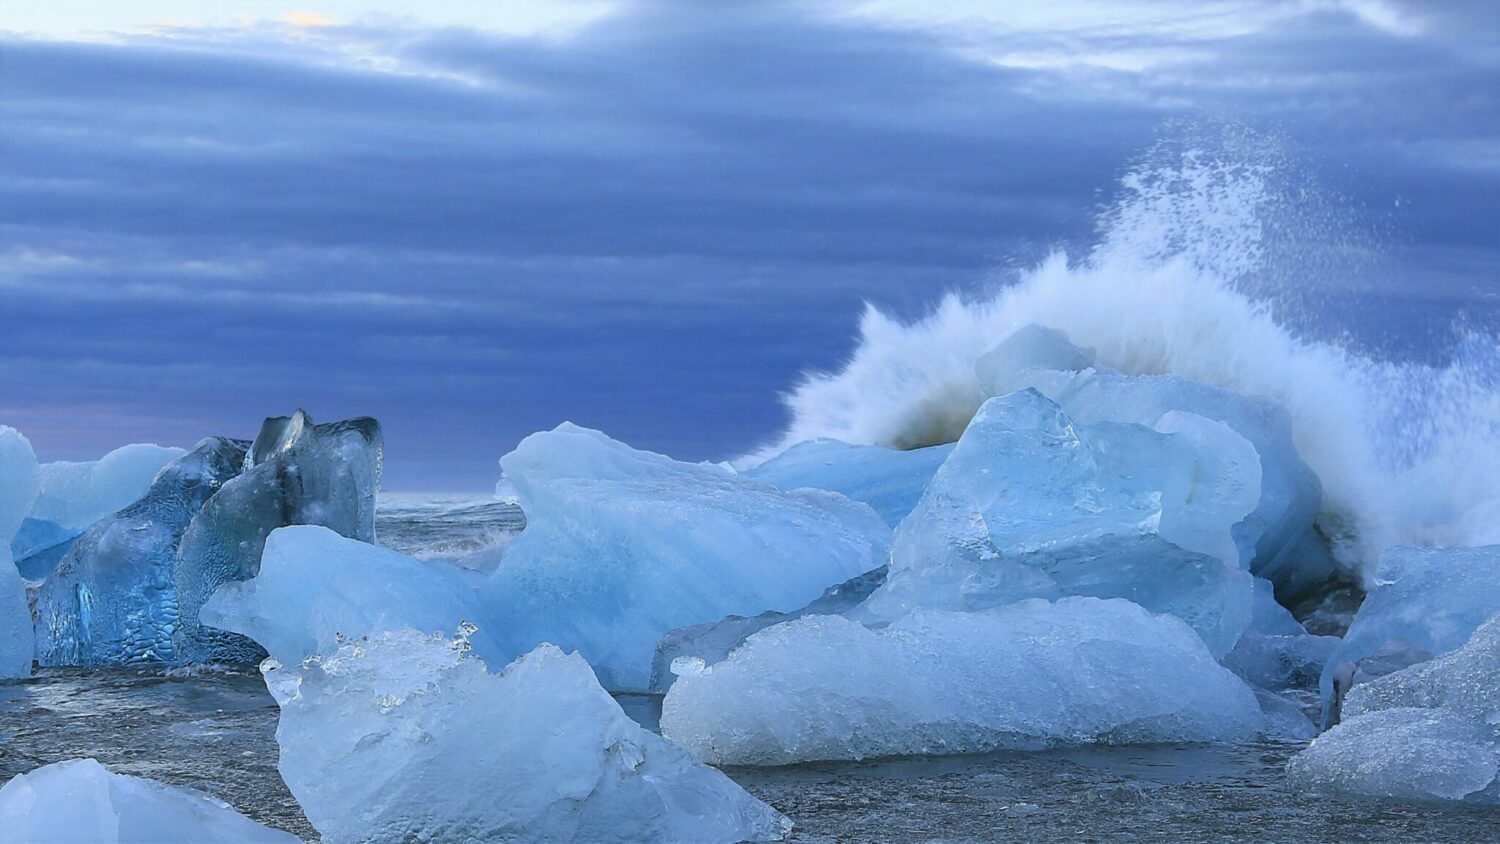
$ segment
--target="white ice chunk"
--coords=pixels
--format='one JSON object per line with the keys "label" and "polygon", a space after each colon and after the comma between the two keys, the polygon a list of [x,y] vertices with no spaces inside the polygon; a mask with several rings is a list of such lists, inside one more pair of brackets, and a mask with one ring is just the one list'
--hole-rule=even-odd
{"label": "white ice chunk", "polygon": [[837,492],[853,500],[866,502],[893,528],[916,506],[933,475],[952,450],[951,444],[905,451],[866,445],[852,445],[829,438],[799,443],[774,458],[747,471],[749,476],[784,489],[814,488]]}
{"label": "white ice chunk", "polygon": [[40,493],[30,513],[30,518],[49,521],[77,533],[134,502],[146,493],[158,472],[169,463],[187,453],[184,449],[147,444],[130,444],[114,450],[96,461],[80,462],[57,461],[43,464],[40,469]]}
{"label": "white ice chunk", "polygon": [[226,844],[301,844],[296,836],[258,824],[220,800],[193,789],[172,786],[144,778],[113,773],[91,758],[54,763],[14,777],[0,789],[0,844]]}
{"label": "white ice chunk", "polygon": [[1138,425],[1105,423],[1080,429],[1054,403],[1032,389],[986,401],[928,487],[922,501],[896,531],[888,579],[855,614],[866,621],[892,620],[917,607],[956,610],[982,609],[1030,597],[1073,595],[1127,598],[1153,611],[1175,614],[1197,630],[1216,656],[1228,652],[1251,621],[1252,579],[1235,558],[1229,529],[1256,505],[1259,478],[1248,443],[1223,424],[1185,414],[1168,415],[1169,434]]}
{"label": "white ice chunk", "polygon": [[34,653],[32,622],[24,584],[11,556],[11,542],[31,508],[38,492],[38,466],[30,442],[14,428],[0,425],[0,680],[30,676]]}
{"label": "white ice chunk", "polygon": [[283,668],[269,659],[262,668],[282,711],[277,736],[282,776],[326,844],[375,841],[515,842],[680,842],[696,844],[779,839],[790,829],[790,822],[717,771],[695,761],[687,752],[632,722],[598,683],[584,659],[544,644],[496,675],[467,650],[465,641],[404,630],[349,642],[326,656]]}
{"label": "white ice chunk", "polygon": [[492,634],[514,654],[524,653],[543,641],[579,651],[593,664],[603,684],[616,691],[648,688],[656,644],[668,631],[685,626],[716,622],[729,616],[800,609],[832,586],[883,564],[891,531],[868,506],[819,489],[788,492],[718,467],[678,462],[657,454],[634,450],[597,432],[565,423],[553,431],[530,436],[500,462],[528,517],[527,529],[510,544],[481,595],[497,626]]}
{"label": "white ice chunk", "polygon": [[1255,696],[1244,683],[1215,662],[1197,635],[1177,618],[1150,613],[1128,601],[1072,597],[1056,601],[1031,600],[981,612],[918,611],[882,630],[872,630],[840,616],[809,616],[757,632],[725,660],[697,674],[679,676],[663,702],[662,733],[712,764],[776,765],[815,760],[843,760],[885,756],[966,753],[1072,744],[1243,740],[1255,736],[1264,724]]}

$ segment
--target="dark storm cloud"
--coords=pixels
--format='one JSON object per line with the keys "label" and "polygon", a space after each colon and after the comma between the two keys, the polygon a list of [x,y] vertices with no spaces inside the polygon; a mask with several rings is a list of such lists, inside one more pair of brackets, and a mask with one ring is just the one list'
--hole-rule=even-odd
{"label": "dark storm cloud", "polygon": [[1319,11],[1260,34],[1208,40],[1112,33],[1072,49],[1193,50],[1200,57],[1138,72],[1082,67],[1025,70],[985,61],[920,32],[813,18],[776,3],[715,6],[646,3],[562,39],[515,39],[462,30],[183,31],[175,38],[95,44],[9,40],[0,45],[0,417],[30,433],[45,457],[83,457],[132,438],[186,443],[204,433],[251,433],[258,417],[302,404],[321,418],[374,412],[388,425],[391,487],[478,487],[494,479],[494,460],[524,434],[570,419],[685,458],[726,457],[770,436],[781,420],[774,396],[806,365],[829,365],[845,352],[862,298],[914,313],[948,287],[979,289],[1008,261],[1030,262],[1057,243],[1082,241],[1107,188],[1167,117],[1208,113],[1261,117],[1311,156],[1337,188],[1381,208],[1401,196],[1421,210],[1396,220],[1412,243],[1402,271],[1425,265],[1451,289],[1493,266],[1497,184],[1496,56],[1455,5],[1418,36],[1385,33],[1347,14]]}

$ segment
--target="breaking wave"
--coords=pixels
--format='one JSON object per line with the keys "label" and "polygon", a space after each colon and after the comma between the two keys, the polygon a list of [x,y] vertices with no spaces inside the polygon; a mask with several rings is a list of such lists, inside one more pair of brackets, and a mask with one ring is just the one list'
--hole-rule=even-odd
{"label": "breaking wave", "polygon": [[747,459],[751,463],[815,436],[904,448],[955,440],[984,399],[973,370],[976,359],[1022,325],[1036,323],[1057,329],[1116,369],[1133,374],[1176,374],[1245,394],[1272,397],[1290,410],[1297,447],[1325,485],[1325,509],[1319,521],[1344,566],[1368,579],[1381,549],[1394,544],[1472,545],[1500,543],[1500,351],[1493,326],[1456,331],[1448,362],[1441,365],[1375,359],[1345,342],[1309,338],[1287,326],[1317,322],[1319,304],[1303,276],[1323,270],[1314,260],[1299,270],[1297,250],[1287,248],[1309,220],[1272,185],[1276,168],[1193,147],[1158,146],[1122,182],[1121,198],[1101,216],[1099,242],[1078,260],[1058,251],[988,298],[973,301],[951,294],[924,318],[908,323],[868,306],[856,347],[841,371],[808,374],[786,398],[793,419],[777,445]]}

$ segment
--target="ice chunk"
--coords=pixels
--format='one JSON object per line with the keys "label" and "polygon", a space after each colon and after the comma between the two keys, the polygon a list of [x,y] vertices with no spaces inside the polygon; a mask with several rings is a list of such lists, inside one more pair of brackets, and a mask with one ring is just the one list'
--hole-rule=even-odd
{"label": "ice chunk", "polygon": [[30,611],[23,581],[11,557],[11,544],[38,492],[38,466],[30,442],[14,428],[0,425],[0,680],[28,677],[32,668],[34,648]]}
{"label": "ice chunk", "polygon": [[510,545],[480,596],[498,627],[492,632],[511,654],[525,653],[543,641],[582,652],[610,690],[648,689],[656,644],[669,630],[741,615],[798,610],[826,589],[883,564],[891,531],[869,507],[829,492],[810,490],[787,492],[714,466],[683,463],[625,446],[598,432],[565,423],[554,431],[530,436],[500,462],[528,517],[528,526]]}
{"label": "ice chunk", "polygon": [[173,639],[178,662],[245,662],[258,660],[260,649],[243,637],[199,625],[199,609],[220,584],[255,577],[267,537],[273,530],[286,525],[322,525],[350,538],[373,543],[375,503],[382,465],[383,442],[379,422],[368,417],[317,425],[300,409],[293,416],[267,419],[249,452],[244,473],[230,481],[206,503],[182,536],[178,565],[174,569],[175,589],[181,617]]}
{"label": "ice chunk", "polygon": [[1317,790],[1411,799],[1443,799],[1500,804],[1500,615],[1480,624],[1466,644],[1450,653],[1381,677],[1351,690],[1343,704],[1344,719],[1291,761],[1289,772],[1295,782]]}
{"label": "ice chunk", "polygon": [[1341,699],[1350,687],[1377,676],[1450,651],[1462,645],[1481,622],[1500,611],[1500,545],[1471,548],[1431,549],[1393,546],[1382,555],[1374,584],[1341,643],[1333,652],[1321,676],[1326,727],[1338,721]]}
{"label": "ice chunk", "polygon": [[1224,425],[1186,414],[1170,414],[1170,434],[1129,423],[1077,428],[1057,405],[1031,389],[986,401],[931,482],[920,504],[896,531],[888,580],[857,613],[863,621],[892,620],[917,607],[954,610],[982,609],[1030,597],[1073,595],[1128,598],[1153,611],[1175,614],[1196,629],[1216,656],[1229,652],[1251,619],[1252,579],[1234,559],[1229,529],[1256,505],[1258,476],[1249,444]]}
{"label": "ice chunk", "polygon": [[29,580],[42,580],[52,571],[71,547],[79,533],[49,521],[26,518],[10,543],[10,550],[16,565],[23,577]]}
{"label": "ice chunk", "polygon": [[240,844],[301,844],[296,836],[258,824],[217,799],[196,790],[173,786],[143,778],[113,773],[91,758],[54,763],[14,777],[0,789],[0,844]]}
{"label": "ice chunk", "polygon": [[904,451],[875,446],[851,445],[828,438],[796,444],[776,457],[748,471],[749,476],[784,489],[817,488],[840,493],[851,499],[869,504],[890,526],[895,527],[916,505],[931,478],[952,450],[951,444]]}
{"label": "ice chunk", "polygon": [[1187,412],[1226,424],[1251,443],[1260,458],[1261,480],[1258,505],[1234,527],[1234,538],[1244,563],[1255,573],[1274,581],[1289,598],[1330,578],[1336,566],[1313,527],[1323,497],[1320,482],[1295,449],[1289,415],[1285,409],[1266,400],[1243,396],[1176,376],[1127,376],[1109,369],[1055,331],[1034,325],[1022,328],[978,361],[975,367],[987,395],[1000,396],[1031,386],[1059,403],[1077,425],[1091,425],[1101,422],[1132,422],[1156,428],[1161,417],[1171,411]]}
{"label": "ice chunk", "polygon": [[193,451],[164,467],[143,498],[86,530],[36,592],[37,656],[42,665],[102,665],[174,660],[173,637],[179,613],[172,583],[180,538],[204,503],[241,470],[249,442],[213,437],[201,441]]}
{"label": "ice chunk", "polygon": [[404,630],[353,641],[298,667],[264,663],[267,683],[282,709],[277,735],[282,776],[326,844],[375,841],[724,842],[781,838],[791,823],[717,771],[696,762],[685,751],[632,722],[598,683],[584,659],[545,644],[492,675],[463,641]]}
{"label": "ice chunk", "polygon": [[407,627],[425,631],[451,631],[466,621],[480,626],[469,641],[485,660],[508,659],[492,640],[475,591],[482,578],[474,572],[440,561],[420,561],[388,549],[346,538],[324,527],[294,526],[275,530],[267,540],[258,573],[253,579],[222,584],[199,613],[203,625],[248,636],[283,664],[294,665],[313,654],[333,649],[340,637],[349,638]]}
{"label": "ice chunk", "polygon": [[920,611],[876,631],[839,616],[810,616],[758,632],[728,658],[695,676],[680,676],[664,700],[662,733],[711,764],[777,765],[816,760],[842,760],[884,756],[964,753],[1070,744],[1240,740],[1253,737],[1264,723],[1253,692],[1216,662],[1193,631],[1172,616],[1154,615],[1127,601],[1072,597],[1052,603],[1036,599],[981,612]]}
{"label": "ice chunk", "polygon": [[96,461],[82,462],[53,461],[40,466],[41,490],[29,516],[34,519],[52,522],[76,535],[98,521],[133,503],[146,493],[157,473],[169,463],[186,454],[185,450],[151,444],[132,444],[118,448]]}
{"label": "ice chunk", "polygon": [[1310,692],[1315,689],[1324,666],[1339,641],[1338,637],[1310,635],[1288,610],[1277,603],[1270,582],[1256,577],[1250,627],[1223,660],[1225,665],[1252,685],[1270,691],[1300,690]]}

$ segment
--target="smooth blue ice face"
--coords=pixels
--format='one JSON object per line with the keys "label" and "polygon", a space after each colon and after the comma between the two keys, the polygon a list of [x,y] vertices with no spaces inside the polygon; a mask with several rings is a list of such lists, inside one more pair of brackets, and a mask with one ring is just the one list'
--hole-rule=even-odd
{"label": "smooth blue ice face", "polygon": [[1313,526],[1323,500],[1320,481],[1295,450],[1289,414],[1282,407],[1264,399],[1243,396],[1176,376],[1128,376],[1108,369],[1057,332],[1036,325],[1024,327],[979,360],[975,367],[987,395],[997,396],[1032,387],[1057,402],[1077,425],[1090,425],[1102,422],[1129,422],[1153,427],[1170,411],[1186,412],[1225,423],[1254,446],[1261,463],[1261,494],[1255,509],[1234,526],[1233,533],[1243,564],[1254,573],[1273,581],[1281,595],[1293,598],[1333,576],[1337,566]]}
{"label": "smooth blue ice face", "polygon": [[1173,614],[1197,630],[1216,657],[1228,652],[1251,621],[1252,577],[1240,568],[1229,529],[1256,505],[1258,472],[1252,447],[1223,424],[1183,414],[1172,421],[1179,433],[1165,433],[1130,424],[1105,424],[1079,429],[1057,405],[1033,389],[986,401],[930,484],[920,504],[897,529],[887,581],[855,614],[865,621],[892,621],[915,609],[980,610],[1034,597],[1051,598],[1067,595],[1127,598],[1153,611]]}
{"label": "smooth blue ice face", "polygon": [[1331,656],[1321,678],[1326,727],[1338,721],[1341,698],[1350,688],[1381,675],[1461,647],[1479,625],[1500,611],[1500,545],[1469,548],[1433,549],[1393,546],[1381,556],[1374,584],[1342,641]]}
{"label": "smooth blue ice face", "polygon": [[893,529],[915,507],[932,477],[952,450],[951,444],[904,451],[875,446],[853,445],[830,439],[820,439],[794,445],[781,454],[747,471],[749,476],[784,489],[813,488],[837,492],[851,499],[869,504]]}
{"label": "smooth blue ice face", "polygon": [[687,626],[717,622],[731,615],[753,616],[768,610],[786,612],[803,608],[828,588],[883,564],[891,531],[868,506],[822,490],[785,491],[718,466],[682,463],[657,454],[634,450],[597,432],[566,423],[555,430],[530,436],[500,462],[528,517],[527,528],[508,547],[480,596],[497,626],[493,632],[514,657],[545,641],[583,653],[606,687],[615,690],[647,690],[657,644],[668,631]]}
{"label": "smooth blue ice face", "polygon": [[30,442],[14,428],[0,426],[0,679],[11,679],[29,676],[32,666],[34,649],[30,614],[24,583],[12,562],[10,549],[13,539],[31,508],[38,491],[38,466]]}
{"label": "smooth blue ice face", "polygon": [[23,577],[30,580],[42,580],[54,569],[81,533],[53,522],[29,517],[23,520],[20,528],[11,541],[10,548],[12,556]]}

